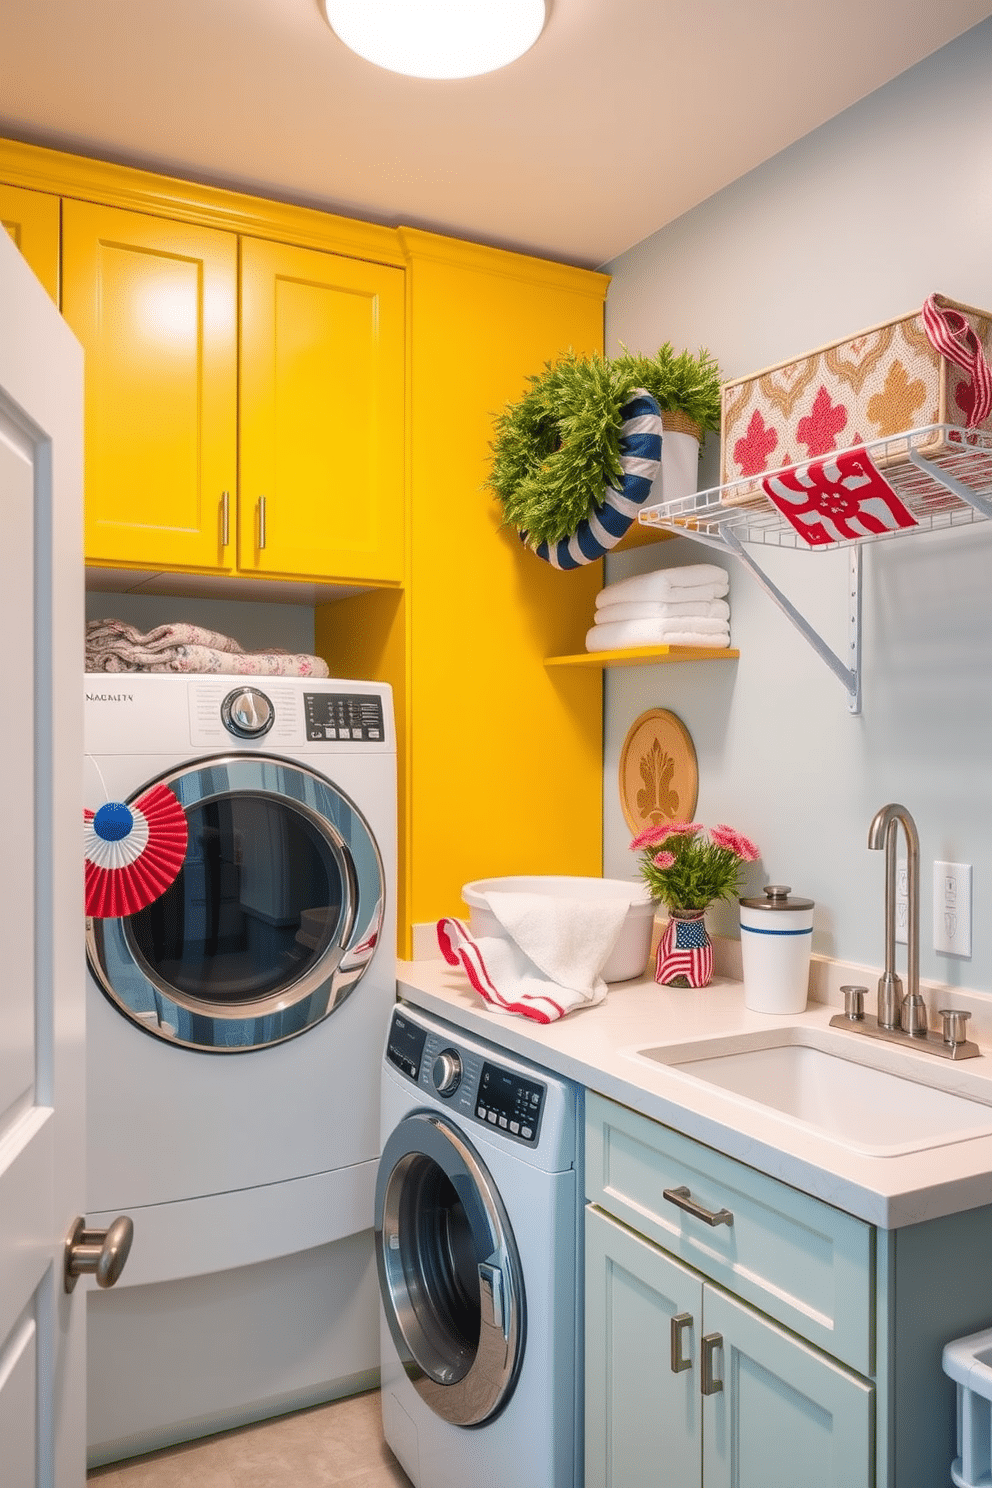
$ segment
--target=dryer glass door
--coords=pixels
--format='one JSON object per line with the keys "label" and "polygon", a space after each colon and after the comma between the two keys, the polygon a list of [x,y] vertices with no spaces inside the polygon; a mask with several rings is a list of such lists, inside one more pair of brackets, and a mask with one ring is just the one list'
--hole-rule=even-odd
{"label": "dryer glass door", "polygon": [[501,1198],[479,1155],[457,1129],[437,1115],[417,1112],[402,1121],[386,1142],[380,1162],[376,1198],[375,1244],[383,1311],[404,1368],[418,1393],[438,1416],[458,1426],[475,1426],[491,1419],[507,1404],[517,1380],[524,1349],[525,1306],[519,1255]]}
{"label": "dryer glass door", "polygon": [[187,856],[176,880],[160,898],[138,913],[120,920],[89,920],[87,928],[88,957],[99,984],[119,1009],[148,1031],[187,1047],[222,1052],[265,1047],[304,1031],[331,1013],[353,989],[374,955],[383,918],[384,880],[381,860],[369,826],[354,804],[327,780],[299,766],[262,756],[211,759],[162,777],[184,807],[188,828]]}

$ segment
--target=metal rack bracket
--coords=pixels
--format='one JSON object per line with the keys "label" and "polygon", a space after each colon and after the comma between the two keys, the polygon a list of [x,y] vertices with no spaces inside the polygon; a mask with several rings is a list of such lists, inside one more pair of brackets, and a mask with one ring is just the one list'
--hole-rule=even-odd
{"label": "metal rack bracket", "polygon": [[[926,426],[861,446],[912,515],[914,526],[869,533],[811,546],[762,493],[763,476],[749,477],[678,500],[642,509],[637,520],[644,525],[660,527],[729,554],[743,564],[845,687],[852,715],[861,712],[862,592],[862,548],[866,543],[992,519],[992,433],[945,424]],[[748,548],[767,544],[808,553],[844,548],[849,549],[848,618],[848,660],[844,662],[762,568]],[[783,475],[804,468],[793,464],[767,475]]]}

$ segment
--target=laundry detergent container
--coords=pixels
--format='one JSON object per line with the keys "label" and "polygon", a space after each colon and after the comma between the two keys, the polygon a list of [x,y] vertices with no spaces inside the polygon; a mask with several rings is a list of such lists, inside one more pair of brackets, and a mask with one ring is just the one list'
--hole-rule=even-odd
{"label": "laundry detergent container", "polygon": [[644,975],[650,955],[652,934],[656,905],[644,883],[591,877],[564,876],[520,875],[477,880],[463,885],[462,896],[470,911],[470,928],[474,937],[503,936],[505,932],[485,901],[488,893],[511,893],[539,895],[548,897],[550,915],[555,899],[588,899],[590,903],[607,898],[625,898],[630,905],[617,940],[600,973],[607,983],[634,979]]}

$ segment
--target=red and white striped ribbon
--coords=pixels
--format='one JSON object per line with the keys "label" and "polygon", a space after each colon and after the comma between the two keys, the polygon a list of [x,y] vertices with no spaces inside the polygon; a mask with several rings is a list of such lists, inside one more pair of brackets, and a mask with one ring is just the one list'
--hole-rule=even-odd
{"label": "red and white striped ribbon", "polygon": [[968,374],[975,396],[974,405],[967,421],[967,427],[974,428],[984,422],[992,408],[992,371],[979,338],[965,317],[957,310],[940,303],[942,298],[933,293],[922,307],[922,319],[927,336],[934,348]]}

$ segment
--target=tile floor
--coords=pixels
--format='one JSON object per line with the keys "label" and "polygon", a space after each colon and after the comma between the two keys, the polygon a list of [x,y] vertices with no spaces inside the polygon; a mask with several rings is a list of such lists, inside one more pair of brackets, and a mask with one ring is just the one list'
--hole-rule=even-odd
{"label": "tile floor", "polygon": [[368,1393],[91,1470],[86,1481],[96,1488],[339,1488],[411,1488],[408,1480],[382,1439],[378,1391]]}

